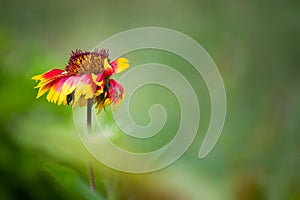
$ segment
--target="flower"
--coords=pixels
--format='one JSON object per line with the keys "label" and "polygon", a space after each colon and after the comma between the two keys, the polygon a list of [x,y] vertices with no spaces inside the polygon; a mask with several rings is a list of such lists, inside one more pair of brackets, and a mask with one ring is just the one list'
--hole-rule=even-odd
{"label": "flower", "polygon": [[122,86],[113,79],[109,78],[114,74],[122,71],[129,67],[128,59],[124,58],[119,58],[111,62],[108,57],[108,50],[103,49],[100,51],[97,49],[91,52],[84,52],[80,50],[72,51],[71,56],[65,70],[59,69],[53,69],[43,74],[32,77],[33,80],[40,81],[35,88],[39,88],[36,98],[42,97],[48,90],[47,100],[54,103],[66,105],[72,104],[73,109],[76,105],[84,106],[87,104],[87,100],[93,98],[99,113],[105,107],[106,107],[113,103],[115,109],[124,97],[124,91]]}

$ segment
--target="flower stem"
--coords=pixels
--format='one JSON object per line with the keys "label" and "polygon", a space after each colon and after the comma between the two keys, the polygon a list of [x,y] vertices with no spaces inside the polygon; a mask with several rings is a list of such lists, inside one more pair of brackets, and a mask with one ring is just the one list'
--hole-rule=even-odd
{"label": "flower stem", "polygon": [[[91,98],[87,100],[87,127],[88,133],[91,133],[92,115],[92,113],[93,99]],[[90,160],[88,164],[88,169],[89,177],[90,187],[92,191],[95,191],[95,184],[94,169],[93,162]]]}
{"label": "flower stem", "polygon": [[92,122],[91,115],[93,102],[93,98],[92,100],[91,98],[87,100],[87,127],[89,134],[91,131],[91,126]]}
{"label": "flower stem", "polygon": [[90,188],[93,192],[94,191],[96,190],[95,185],[94,170],[93,162],[91,161],[89,161],[88,169],[89,173]]}

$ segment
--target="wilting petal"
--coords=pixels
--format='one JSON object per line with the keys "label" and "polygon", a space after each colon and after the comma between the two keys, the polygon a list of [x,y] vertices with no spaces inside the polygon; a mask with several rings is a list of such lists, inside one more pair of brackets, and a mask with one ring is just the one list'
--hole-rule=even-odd
{"label": "wilting petal", "polygon": [[103,61],[104,70],[103,75],[104,76],[108,77],[112,75],[114,72],[113,68],[108,61],[108,60],[106,57]]}
{"label": "wilting petal", "polygon": [[91,74],[85,74],[81,76],[79,81],[76,87],[74,97],[73,107],[74,107],[78,104],[77,103],[81,101],[81,98],[86,99],[93,98],[95,94],[96,89],[96,85],[93,80]]}
{"label": "wilting petal", "polygon": [[80,79],[80,77],[75,76],[71,76],[73,77],[68,78],[65,82],[62,88],[62,92],[64,95],[68,95],[72,93],[75,89]]}
{"label": "wilting petal", "polygon": [[114,80],[112,78],[110,81],[110,86],[109,95],[114,105],[114,110],[118,107],[121,101],[123,100],[124,96],[124,90],[122,86]]}
{"label": "wilting petal", "polygon": [[51,87],[51,85],[47,85],[47,86],[40,88],[37,94],[36,98],[38,98],[45,94]]}
{"label": "wilting petal", "polygon": [[75,76],[71,76],[70,78],[69,76],[63,84],[62,89],[61,87],[61,92],[58,100],[58,104],[59,106],[62,102],[65,106],[68,102],[67,101],[67,96],[71,94],[76,89],[77,83],[78,83],[80,78]]}
{"label": "wilting petal", "polygon": [[96,97],[103,93],[104,86],[105,82],[104,75],[105,74],[101,73],[97,75],[92,74],[93,81],[95,82],[97,86],[96,88],[95,97]]}
{"label": "wilting petal", "polygon": [[103,78],[102,73],[97,76],[97,75],[93,73],[91,74],[92,78],[92,79],[96,85],[102,87],[103,83],[102,76]]}
{"label": "wilting petal", "polygon": [[113,70],[112,66],[109,64],[111,63],[109,63],[107,58],[106,57],[103,61],[103,65],[105,70]]}
{"label": "wilting petal", "polygon": [[32,77],[32,79],[37,80],[35,81],[40,81],[38,85],[34,88],[39,88],[39,90],[36,98],[38,98],[44,94],[49,90],[50,90],[53,85],[54,84],[59,80],[65,77],[69,76],[69,75],[64,73],[64,70],[58,69],[53,69],[43,74]]}
{"label": "wilting petal", "polygon": [[129,63],[128,59],[124,58],[119,58],[110,63],[111,67],[112,66],[114,73],[118,73],[123,71],[129,67]]}
{"label": "wilting petal", "polygon": [[71,75],[67,74],[63,73],[64,74],[59,74],[52,77],[45,78],[41,78],[40,82],[39,83],[35,88],[41,88],[49,84],[51,85],[52,84],[55,82],[57,81],[55,80],[61,79],[65,77],[69,77]]}
{"label": "wilting petal", "polygon": [[99,114],[103,109],[104,108],[108,106],[112,103],[111,99],[107,97],[108,98],[104,98],[103,101],[99,102],[101,103],[96,104],[96,106],[94,107],[98,108],[98,110],[97,114]]}
{"label": "wilting petal", "polygon": [[47,100],[50,102],[52,102],[56,103],[60,97],[60,95],[63,95],[64,97],[65,98],[61,98],[60,102],[58,102],[58,105],[60,105],[65,99],[64,104],[66,104],[66,97],[65,95],[61,94],[62,88],[64,83],[68,78],[66,77],[61,79],[60,79],[55,82],[51,87],[49,92],[47,96]]}
{"label": "wilting petal", "polygon": [[64,72],[65,72],[64,70],[60,69],[55,69],[51,70],[43,74],[32,77],[32,79],[38,81],[36,80],[48,79],[54,77],[63,73]]}
{"label": "wilting petal", "polygon": [[103,87],[97,87],[95,94],[95,98],[96,97],[100,95],[104,92]]}
{"label": "wilting petal", "polygon": [[62,79],[67,77],[69,75],[58,75],[55,77],[49,78],[45,80],[44,78],[35,88],[39,88],[38,94],[37,94],[36,98],[38,98],[44,94],[49,90],[50,90],[53,85],[57,83],[57,81],[61,80]]}

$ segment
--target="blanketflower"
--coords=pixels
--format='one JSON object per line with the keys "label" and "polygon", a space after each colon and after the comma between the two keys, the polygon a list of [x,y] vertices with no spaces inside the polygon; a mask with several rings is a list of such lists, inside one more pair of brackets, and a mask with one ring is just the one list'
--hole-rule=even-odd
{"label": "blanketflower", "polygon": [[96,49],[91,52],[84,52],[80,50],[72,51],[71,56],[65,70],[61,69],[53,69],[43,74],[32,77],[33,80],[40,81],[35,88],[39,89],[36,98],[42,97],[48,90],[47,100],[54,103],[66,105],[72,104],[73,109],[76,105],[85,106],[88,100],[92,98],[98,109],[98,113],[105,107],[113,103],[114,105],[114,110],[119,104],[124,96],[124,91],[122,86],[113,79],[109,78],[114,74],[122,71],[129,67],[128,59],[124,58],[119,58],[111,62],[108,57],[108,50],[103,49],[100,51]]}

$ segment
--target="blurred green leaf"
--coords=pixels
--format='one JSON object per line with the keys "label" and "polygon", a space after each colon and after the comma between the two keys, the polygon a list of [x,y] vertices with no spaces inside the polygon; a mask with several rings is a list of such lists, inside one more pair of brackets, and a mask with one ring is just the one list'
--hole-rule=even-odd
{"label": "blurred green leaf", "polygon": [[102,195],[97,192],[94,192],[90,190],[89,185],[84,182],[81,178],[79,178],[75,171],[67,167],[61,165],[55,164],[47,164],[46,169],[51,175],[57,179],[60,184],[64,186],[67,190],[71,191],[76,194],[80,196],[84,199],[91,200],[104,200],[106,199]]}

